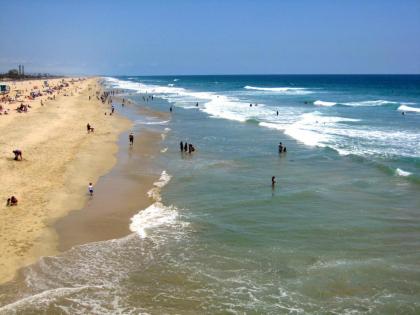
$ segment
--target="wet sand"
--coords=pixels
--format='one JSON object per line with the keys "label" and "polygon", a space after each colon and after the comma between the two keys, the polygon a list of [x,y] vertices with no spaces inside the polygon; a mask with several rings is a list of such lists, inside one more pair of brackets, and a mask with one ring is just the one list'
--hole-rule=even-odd
{"label": "wet sand", "polygon": [[[63,252],[74,246],[91,242],[100,241],[124,237],[130,233],[129,226],[131,217],[140,211],[146,208],[154,202],[146,193],[152,188],[154,182],[158,180],[162,170],[155,162],[155,157],[160,154],[162,137],[161,132],[151,129],[146,125],[141,126],[134,126],[132,130],[124,133],[119,137],[118,146],[117,163],[109,173],[101,177],[95,187],[94,196],[89,198],[86,204],[83,208],[75,210],[58,220],[54,225],[58,235],[58,249]],[[122,96],[117,95],[112,98],[116,109],[133,120],[140,118],[149,118],[161,120],[167,120],[171,117],[166,113],[155,111],[143,104],[136,104],[125,96],[125,107],[121,107]],[[134,132],[134,146],[129,145],[128,136],[130,132]]]}
{"label": "wet sand", "polygon": [[161,138],[160,133],[142,130],[140,134],[135,134],[135,142],[133,148],[128,145],[128,132],[122,135],[119,142],[120,149],[117,158],[117,164],[110,173],[100,178],[95,188],[94,196],[89,199],[85,207],[80,210],[72,211],[69,215],[58,220],[54,226],[59,236],[59,250],[64,251],[76,245],[97,241],[113,239],[123,237],[130,233],[129,228],[130,218],[141,210],[147,208],[153,201],[147,196],[147,192],[152,188],[153,184],[159,177],[160,171],[158,167],[153,164],[153,158],[160,153],[160,144]]}

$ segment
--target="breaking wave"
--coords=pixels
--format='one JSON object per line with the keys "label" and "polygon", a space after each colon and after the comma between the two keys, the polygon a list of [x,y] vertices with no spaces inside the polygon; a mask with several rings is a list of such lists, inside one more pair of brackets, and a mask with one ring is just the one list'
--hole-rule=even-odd
{"label": "breaking wave", "polygon": [[397,110],[399,111],[410,112],[420,113],[420,108],[411,107],[406,105],[402,105],[400,106],[399,106]]}
{"label": "breaking wave", "polygon": [[313,92],[305,88],[295,87],[263,87],[245,86],[244,89],[268,92],[274,92],[279,94],[292,95],[304,95],[313,93]]}

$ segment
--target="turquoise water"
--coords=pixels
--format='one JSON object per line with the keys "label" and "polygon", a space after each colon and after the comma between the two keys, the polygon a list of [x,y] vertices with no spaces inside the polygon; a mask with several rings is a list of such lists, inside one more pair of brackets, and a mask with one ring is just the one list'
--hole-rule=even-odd
{"label": "turquoise water", "polygon": [[[420,157],[420,76],[181,76],[177,77],[123,77],[108,79],[109,86],[124,88],[133,100],[142,101],[144,97],[154,95],[147,105],[163,112],[174,106],[170,121],[146,121],[139,117],[136,123],[162,132],[162,153],[157,161],[164,173],[151,194],[157,202],[133,218],[131,224],[132,234],[122,239],[79,246],[57,258],[45,258],[25,272],[31,300],[13,304],[10,309],[26,311],[35,305],[51,312],[75,313],[228,314],[420,314]],[[195,144],[197,152],[192,155],[179,153],[179,140]],[[287,147],[287,154],[278,155],[277,146],[281,140]],[[270,176],[276,176],[278,185],[272,190]]]}

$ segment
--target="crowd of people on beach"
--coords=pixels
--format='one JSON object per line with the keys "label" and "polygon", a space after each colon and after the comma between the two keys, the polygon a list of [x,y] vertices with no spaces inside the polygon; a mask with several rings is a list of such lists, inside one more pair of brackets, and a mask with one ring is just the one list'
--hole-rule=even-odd
{"label": "crowd of people on beach", "polygon": [[[55,82],[53,87],[49,81],[44,81],[42,85],[42,91],[36,84],[29,89],[25,88],[20,89],[16,86],[16,82],[11,83],[14,87],[13,89],[9,89],[8,94],[0,96],[0,115],[10,115],[10,109],[6,107],[17,102],[21,103],[15,109],[17,113],[27,113],[32,107],[29,103],[34,101],[38,98],[40,98],[40,105],[44,106],[45,98],[48,100],[55,100],[56,95],[59,95],[62,91],[66,96],[66,92],[70,85],[80,81],[84,81],[86,79],[80,78],[76,80],[72,79],[68,80],[64,79]],[[13,161],[23,161],[23,154],[21,149],[14,149],[12,152],[14,156]],[[15,206],[18,204],[18,200],[15,195],[7,198],[6,206]],[[90,127],[90,132],[93,132],[94,128]],[[27,81],[29,85],[33,82]],[[25,104],[22,99],[24,99],[27,103]]]}
{"label": "crowd of people on beach", "polygon": [[[70,85],[85,79],[81,78],[76,80],[72,79],[66,81],[66,79],[62,79],[53,85],[51,85],[52,83],[46,80],[43,82],[42,86],[34,85],[30,88],[20,89],[16,87],[16,82],[11,83],[15,88],[11,89],[11,91],[4,95],[1,95],[0,100],[0,115],[10,115],[10,108],[7,108],[8,106],[18,102],[20,105],[15,108],[17,113],[27,113],[29,108],[32,106],[28,103],[24,105],[24,102],[32,102],[40,99],[41,106],[44,106],[44,100],[55,100],[56,95],[63,93],[63,95],[68,95]],[[29,81],[27,82],[30,84],[33,82]]]}

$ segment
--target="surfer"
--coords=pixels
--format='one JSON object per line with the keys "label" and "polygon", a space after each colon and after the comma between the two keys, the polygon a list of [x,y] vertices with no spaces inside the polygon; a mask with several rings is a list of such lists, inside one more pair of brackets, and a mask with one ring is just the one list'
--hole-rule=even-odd
{"label": "surfer", "polygon": [[277,109],[276,113],[277,117],[279,115],[279,111]]}

